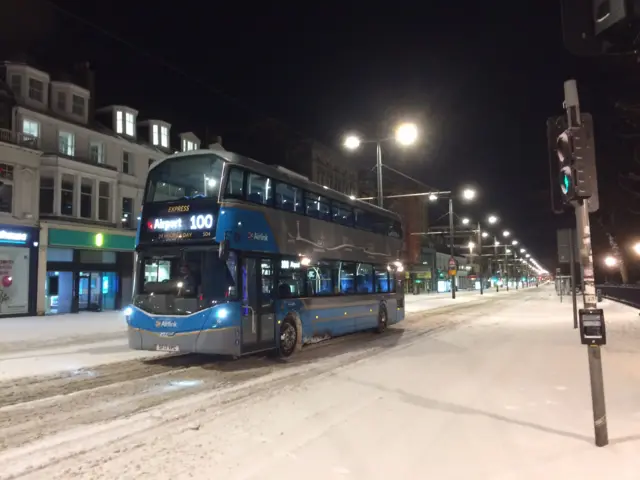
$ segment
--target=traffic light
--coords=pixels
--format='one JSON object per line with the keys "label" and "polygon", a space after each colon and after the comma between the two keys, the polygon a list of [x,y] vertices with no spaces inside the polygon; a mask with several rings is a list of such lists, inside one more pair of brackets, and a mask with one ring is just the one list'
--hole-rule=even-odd
{"label": "traffic light", "polygon": [[563,33],[563,38],[566,49],[575,55],[582,56],[602,55],[611,52],[628,52],[634,50],[637,37],[640,32],[640,0],[561,0],[561,10]]}
{"label": "traffic light", "polygon": [[[580,126],[566,127],[566,119],[559,117],[549,119],[547,126],[550,150],[550,156],[552,199],[552,209],[557,213],[561,213],[567,205],[584,200],[588,201],[588,208],[591,213],[597,211],[599,207],[595,158],[595,148],[593,136],[593,121],[590,114],[582,114]],[[559,187],[559,195],[555,194]]]}

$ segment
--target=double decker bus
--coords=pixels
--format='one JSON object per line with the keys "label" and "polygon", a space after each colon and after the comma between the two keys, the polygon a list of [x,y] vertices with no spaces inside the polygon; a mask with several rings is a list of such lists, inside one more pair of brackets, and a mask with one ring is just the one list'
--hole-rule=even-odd
{"label": "double decker bus", "polygon": [[332,337],[369,329],[380,332],[404,318],[404,299],[400,258],[403,234],[399,217],[395,214],[314,183],[290,170],[265,164],[221,149],[191,151],[170,156],[152,166],[147,178],[137,239],[133,302],[126,310],[129,344],[132,349],[239,356],[250,353],[275,349],[285,358],[305,345]]}

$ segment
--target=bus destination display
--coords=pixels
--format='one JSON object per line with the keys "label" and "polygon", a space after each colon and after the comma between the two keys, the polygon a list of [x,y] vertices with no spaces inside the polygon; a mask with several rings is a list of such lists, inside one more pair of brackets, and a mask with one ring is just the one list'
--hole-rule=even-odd
{"label": "bus destination display", "polygon": [[198,213],[174,214],[168,213],[164,216],[152,216],[146,220],[145,225],[146,237],[152,241],[184,241],[211,238],[215,238],[215,216],[211,213]]}

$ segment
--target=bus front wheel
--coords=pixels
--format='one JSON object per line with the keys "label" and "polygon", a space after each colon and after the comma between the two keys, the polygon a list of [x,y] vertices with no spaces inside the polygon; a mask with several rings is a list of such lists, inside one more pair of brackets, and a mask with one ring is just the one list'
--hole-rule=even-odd
{"label": "bus front wheel", "polygon": [[382,333],[387,329],[388,323],[388,318],[386,309],[384,307],[380,307],[378,315],[378,323],[376,328],[376,332],[378,333]]}
{"label": "bus front wheel", "polygon": [[280,332],[279,353],[282,358],[288,358],[295,352],[297,345],[297,338],[298,334],[295,322],[291,318],[287,318],[281,323]]}

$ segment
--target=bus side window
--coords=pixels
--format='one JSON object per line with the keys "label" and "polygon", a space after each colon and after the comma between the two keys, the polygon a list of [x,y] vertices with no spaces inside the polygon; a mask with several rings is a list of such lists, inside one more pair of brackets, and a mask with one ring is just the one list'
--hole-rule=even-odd
{"label": "bus side window", "polygon": [[225,197],[239,198],[243,198],[244,190],[244,171],[236,167],[232,167],[228,175],[227,179],[227,183],[225,191]]}

